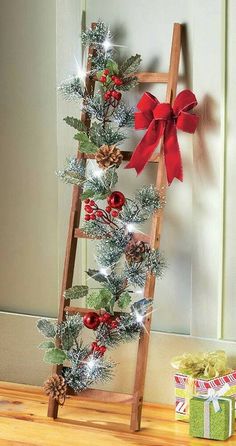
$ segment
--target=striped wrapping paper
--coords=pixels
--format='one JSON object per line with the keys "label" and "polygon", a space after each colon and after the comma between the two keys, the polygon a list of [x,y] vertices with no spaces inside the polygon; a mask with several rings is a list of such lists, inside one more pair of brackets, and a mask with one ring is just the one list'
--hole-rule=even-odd
{"label": "striped wrapping paper", "polygon": [[[188,422],[189,418],[188,404],[189,400],[193,395],[189,395],[188,386],[188,380],[193,378],[186,375],[180,374],[174,374],[175,383],[175,387],[176,405],[175,407],[176,419]],[[236,398],[236,369],[234,371],[228,374],[221,377],[209,380],[201,379],[194,379],[194,393],[202,395],[207,394],[209,388],[213,388],[217,390],[221,389],[225,383],[229,384],[230,388],[224,396],[230,396]],[[236,418],[236,411],[235,416]]]}

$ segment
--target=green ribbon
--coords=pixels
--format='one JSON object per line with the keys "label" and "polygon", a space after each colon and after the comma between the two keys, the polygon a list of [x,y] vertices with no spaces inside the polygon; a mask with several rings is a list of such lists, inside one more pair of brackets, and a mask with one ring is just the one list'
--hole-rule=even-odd
{"label": "green ribbon", "polygon": [[221,350],[211,352],[189,353],[184,353],[183,355],[174,357],[171,362],[171,365],[181,373],[184,374],[189,375],[194,378],[212,379],[229,373],[233,370],[228,368],[227,363],[227,357],[225,352]]}

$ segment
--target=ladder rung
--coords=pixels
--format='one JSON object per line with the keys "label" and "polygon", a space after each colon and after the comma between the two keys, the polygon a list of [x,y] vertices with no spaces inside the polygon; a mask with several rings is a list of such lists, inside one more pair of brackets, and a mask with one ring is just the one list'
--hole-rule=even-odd
{"label": "ladder rung", "polygon": [[140,73],[136,73],[135,75],[138,79],[140,83],[168,83],[169,75],[168,73],[152,72],[142,72]]}
{"label": "ladder rung", "polygon": [[98,239],[98,237],[93,237],[88,235],[83,231],[79,228],[76,228],[74,232],[74,236],[75,238],[88,239]]}
{"label": "ladder rung", "polygon": [[100,314],[100,310],[96,310],[88,308],[77,307],[73,306],[66,306],[64,310],[66,313],[71,314],[78,314],[83,315],[91,311],[96,312],[98,314]]}
{"label": "ladder rung", "polygon": [[[84,231],[79,228],[76,228],[74,232],[74,236],[75,238],[90,239],[97,239],[99,240],[100,238],[87,235]],[[146,243],[150,243],[150,236],[141,232],[136,232],[138,233],[134,233],[134,237],[135,241],[142,241]]]}
{"label": "ladder rung", "polygon": [[[121,152],[123,156],[123,161],[128,161],[130,160],[133,153],[134,152],[128,151],[121,151]],[[158,163],[159,161],[159,154],[153,154],[149,160],[150,163]],[[84,154],[83,158],[88,159],[95,159],[95,154]]]}
{"label": "ladder rung", "polygon": [[[95,310],[90,308],[86,308],[71,306],[66,306],[64,309],[65,312],[69,314],[78,314],[83,315],[89,312],[95,312],[99,315],[100,315],[105,312],[101,310]],[[122,314],[124,314],[124,312],[122,312],[116,311],[118,312],[114,312],[114,317],[116,317]]]}
{"label": "ladder rung", "polygon": [[97,389],[87,389],[80,393],[75,393],[75,391],[69,387],[68,386],[67,393],[68,395],[72,395],[77,397],[80,399],[85,399],[98,400],[103,402],[118,403],[131,403],[133,400],[133,394],[119,393],[110,391],[106,391]]}

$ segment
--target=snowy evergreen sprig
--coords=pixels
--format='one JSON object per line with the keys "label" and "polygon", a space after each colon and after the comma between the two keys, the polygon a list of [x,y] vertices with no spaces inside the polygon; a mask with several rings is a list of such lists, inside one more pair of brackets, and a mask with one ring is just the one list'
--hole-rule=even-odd
{"label": "snowy evergreen sprig", "polygon": [[79,101],[85,96],[85,91],[80,78],[76,76],[74,76],[62,82],[58,88],[59,91],[62,95],[65,100],[78,102]]}

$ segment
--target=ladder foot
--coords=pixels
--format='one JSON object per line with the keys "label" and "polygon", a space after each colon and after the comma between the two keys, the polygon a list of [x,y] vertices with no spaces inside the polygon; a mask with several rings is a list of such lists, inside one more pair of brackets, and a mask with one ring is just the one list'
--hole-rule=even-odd
{"label": "ladder foot", "polygon": [[50,397],[49,400],[47,416],[50,418],[56,419],[58,416],[58,410],[59,406],[57,401],[54,399]]}
{"label": "ladder foot", "polygon": [[140,397],[135,398],[133,402],[132,409],[130,425],[130,430],[134,432],[136,432],[140,430],[141,428],[141,420],[142,412],[143,400],[143,396],[138,396]]}

